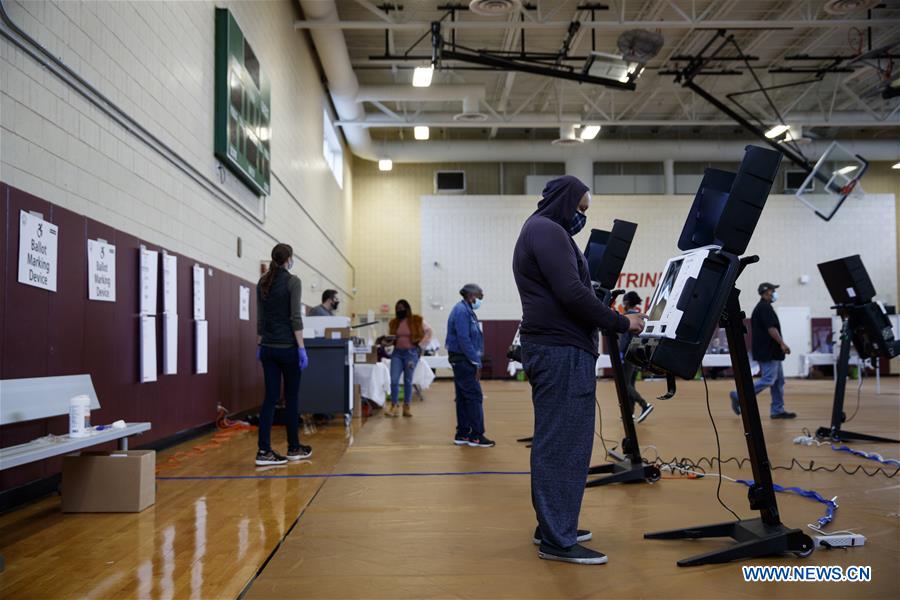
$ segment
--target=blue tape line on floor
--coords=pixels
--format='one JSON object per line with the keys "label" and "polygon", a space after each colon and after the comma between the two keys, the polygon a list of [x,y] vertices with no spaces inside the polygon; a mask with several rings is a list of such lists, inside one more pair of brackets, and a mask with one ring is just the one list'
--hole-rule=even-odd
{"label": "blue tape line on floor", "polygon": [[353,473],[319,474],[273,475],[222,475],[200,476],[162,476],[155,478],[159,480],[225,480],[248,479],[307,479],[353,477],[416,477],[449,476],[490,475],[530,475],[529,471],[477,471],[473,472],[446,472],[382,473]]}

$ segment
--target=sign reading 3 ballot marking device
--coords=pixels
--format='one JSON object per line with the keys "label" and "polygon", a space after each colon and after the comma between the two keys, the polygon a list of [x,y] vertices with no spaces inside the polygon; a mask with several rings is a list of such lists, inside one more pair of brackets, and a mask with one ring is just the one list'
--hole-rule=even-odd
{"label": "sign reading 3 ballot marking device", "polygon": [[44,220],[40,217],[23,210],[20,214],[19,249],[18,282],[51,291],[57,291],[57,256],[59,227]]}
{"label": "sign reading 3 ballot marking device", "polygon": [[115,246],[102,240],[88,240],[88,282],[89,300],[116,302],[116,251]]}

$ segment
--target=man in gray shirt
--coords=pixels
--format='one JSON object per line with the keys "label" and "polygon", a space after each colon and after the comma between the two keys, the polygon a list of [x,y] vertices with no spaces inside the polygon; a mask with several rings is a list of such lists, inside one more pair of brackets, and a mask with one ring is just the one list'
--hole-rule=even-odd
{"label": "man in gray shirt", "polygon": [[321,304],[308,310],[307,316],[333,316],[340,303],[337,290],[327,289],[322,293],[322,304]]}

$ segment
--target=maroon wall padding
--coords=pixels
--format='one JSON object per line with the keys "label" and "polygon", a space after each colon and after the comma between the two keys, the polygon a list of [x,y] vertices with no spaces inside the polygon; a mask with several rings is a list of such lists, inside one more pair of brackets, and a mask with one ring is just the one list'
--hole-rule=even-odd
{"label": "maroon wall padding", "polygon": [[[138,272],[140,244],[161,252],[163,248],[62,208],[0,182],[3,238],[0,242],[0,265],[3,269],[0,290],[0,379],[90,374],[102,408],[91,415],[93,424],[108,423],[118,419],[152,422],[152,430],[132,442],[138,446],[214,421],[219,402],[233,413],[260,405],[262,397],[262,373],[255,359],[255,284],[216,269],[206,279],[206,317],[209,323],[209,373],[194,375],[194,338],[192,276],[193,259],[178,255],[178,374],[162,375],[162,314],[157,314],[158,382],[139,384]],[[41,212],[45,219],[59,226],[57,293],[17,283],[20,209]],[[87,240],[101,238],[116,246],[116,303],[87,300]],[[66,415],[0,427],[0,448],[18,444],[49,434],[65,434],[68,426]],[[60,472],[61,458],[55,458],[0,472],[0,491]],[[251,287],[250,321],[238,319],[239,285]],[[158,307],[162,307],[161,271]]]}
{"label": "maroon wall padding", "polygon": [[509,348],[513,341],[519,324],[517,320],[482,320],[484,339],[484,356],[490,359],[490,373],[482,372],[485,378],[501,379],[508,378],[507,365],[509,360],[506,356]]}

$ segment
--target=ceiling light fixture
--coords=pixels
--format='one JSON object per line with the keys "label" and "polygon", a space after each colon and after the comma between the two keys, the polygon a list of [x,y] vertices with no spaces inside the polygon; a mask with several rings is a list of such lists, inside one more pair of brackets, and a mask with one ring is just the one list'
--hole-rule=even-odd
{"label": "ceiling light fixture", "polygon": [[434,69],[433,65],[429,65],[425,67],[415,67],[413,74],[412,85],[414,87],[422,88],[429,87],[432,81]]}
{"label": "ceiling light fixture", "polygon": [[417,140],[428,140],[430,136],[430,130],[428,126],[414,126],[414,138]]}
{"label": "ceiling light fixture", "polygon": [[891,168],[894,169],[900,169],[900,162],[896,162],[898,163],[893,164]]}
{"label": "ceiling light fixture", "polygon": [[771,139],[777,138],[789,130],[789,126],[782,124],[780,124],[773,127],[765,132],[765,137]]}
{"label": "ceiling light fixture", "polygon": [[596,138],[599,133],[601,129],[601,125],[583,125],[581,129],[580,136],[583,140],[592,140]]}
{"label": "ceiling light fixture", "polygon": [[378,162],[378,167],[379,171],[386,172],[392,170],[393,164],[391,159],[380,159]]}
{"label": "ceiling light fixture", "polygon": [[850,165],[837,169],[836,174],[844,175],[852,172],[858,169],[858,165]]}

